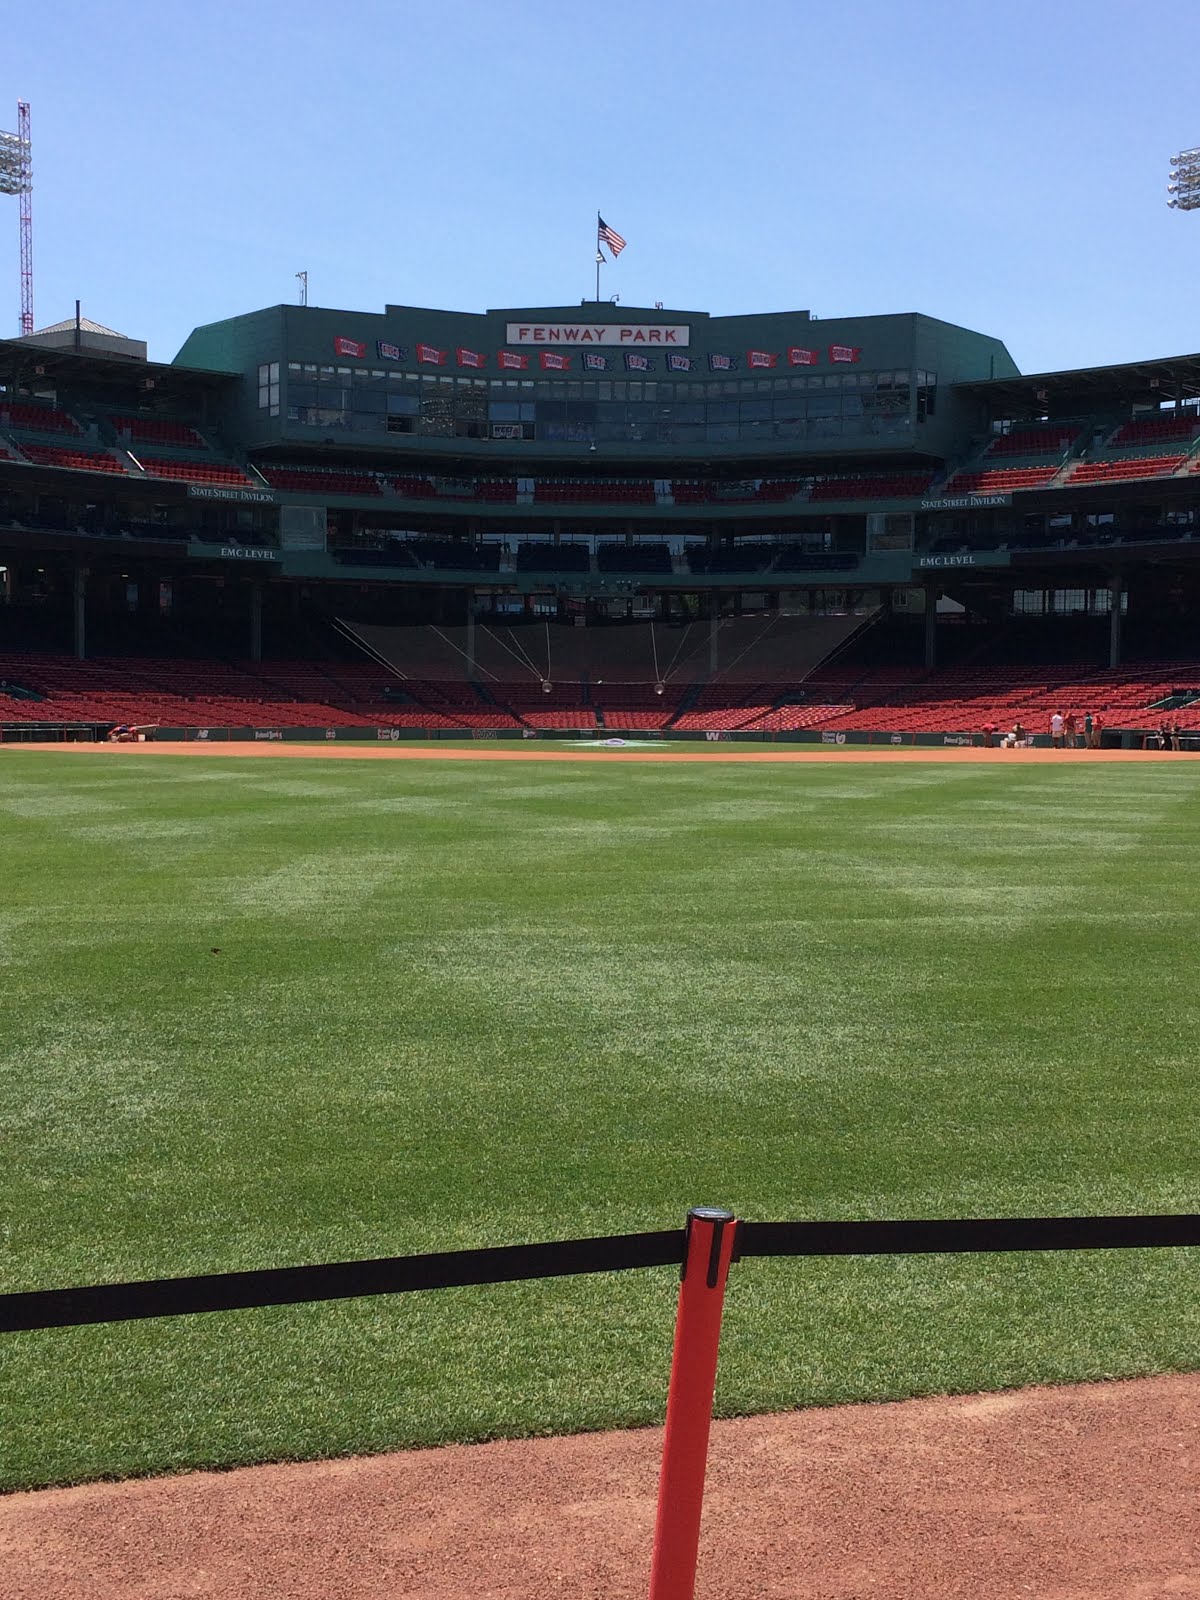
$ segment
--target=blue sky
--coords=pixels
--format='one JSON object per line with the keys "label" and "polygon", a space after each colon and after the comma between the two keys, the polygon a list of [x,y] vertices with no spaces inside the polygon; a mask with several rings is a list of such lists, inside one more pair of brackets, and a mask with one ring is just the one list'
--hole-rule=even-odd
{"label": "blue sky", "polygon": [[[1025,372],[1198,350],[1195,282],[1200,261],[1200,217],[1166,208],[1168,156],[1200,139],[1189,8],[1161,2],[862,0],[816,6],[798,0],[751,0],[735,8],[709,0],[610,0],[603,8],[568,3],[386,0],[208,0],[196,7],[179,0],[43,0],[9,30],[0,64],[0,128],[14,128],[18,97],[33,106],[36,318],[39,327],[71,314],[76,295],[93,318],[149,341],[151,357],[169,360],[193,325],[295,298],[297,269],[309,270],[311,303],[375,311],[392,302],[459,309],[573,303],[592,293],[596,209],[629,241],[602,285],[625,303],[726,313],[809,308],[823,317],[918,310],[1001,336]],[[17,202],[0,199],[0,332],[18,332]]]}

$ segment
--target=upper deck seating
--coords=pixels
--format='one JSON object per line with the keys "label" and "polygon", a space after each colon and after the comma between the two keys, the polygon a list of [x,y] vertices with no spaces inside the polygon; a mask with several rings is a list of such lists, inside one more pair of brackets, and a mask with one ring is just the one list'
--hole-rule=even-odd
{"label": "upper deck seating", "polygon": [[1079,423],[1049,424],[1030,427],[1018,427],[992,440],[985,453],[989,457],[1018,456],[1060,456],[1070,446],[1081,431]]}
{"label": "upper deck seating", "polygon": [[190,424],[173,420],[125,415],[114,415],[110,419],[119,437],[130,441],[134,444],[142,443],[164,447],[173,447],[207,451],[211,448],[206,439]]}
{"label": "upper deck seating", "polygon": [[66,412],[56,407],[0,400],[0,424],[19,432],[81,434],[82,430],[74,419]]}

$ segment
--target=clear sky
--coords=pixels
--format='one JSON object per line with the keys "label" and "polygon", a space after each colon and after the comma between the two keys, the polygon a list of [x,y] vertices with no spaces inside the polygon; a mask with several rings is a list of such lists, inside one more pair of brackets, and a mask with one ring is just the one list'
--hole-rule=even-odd
{"label": "clear sky", "polygon": [[[193,325],[295,298],[297,269],[310,272],[310,303],[365,311],[396,303],[463,309],[572,303],[593,295],[596,209],[629,241],[601,288],[626,304],[729,313],[809,308],[821,316],[920,311],[1002,337],[1025,372],[1196,351],[1200,216],[1166,209],[1168,156],[1200,140],[1192,7],[1162,0],[1011,0],[1003,6],[970,0],[772,0],[615,0],[585,7],[567,0],[341,0],[43,0],[17,11],[11,0],[0,61],[0,128],[15,128],[17,98],[32,102],[35,174],[34,249],[37,326],[71,315],[78,295],[88,316],[149,342],[151,357],[170,360]],[[18,332],[17,201],[0,197],[0,333]]]}

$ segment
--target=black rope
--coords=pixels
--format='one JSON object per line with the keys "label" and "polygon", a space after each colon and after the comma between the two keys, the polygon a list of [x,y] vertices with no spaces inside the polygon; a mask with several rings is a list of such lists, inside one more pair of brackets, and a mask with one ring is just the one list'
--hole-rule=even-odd
{"label": "black rope", "polygon": [[1200,1245],[1200,1215],[1180,1215],[947,1220],[744,1222],[740,1226],[737,1249],[739,1256],[834,1256],[875,1254],[962,1253],[1069,1250]]}
{"label": "black rope", "polygon": [[[317,1265],[237,1272],[0,1295],[0,1333],[499,1283],[680,1264],[685,1252],[685,1232],[674,1230]],[[1200,1215],[1184,1215],[960,1220],[739,1222],[735,1257],[885,1255],[1200,1246]]]}
{"label": "black rope", "polygon": [[0,1333],[309,1302],[680,1264],[684,1246],[683,1229],[319,1265],[237,1272],[0,1295]]}

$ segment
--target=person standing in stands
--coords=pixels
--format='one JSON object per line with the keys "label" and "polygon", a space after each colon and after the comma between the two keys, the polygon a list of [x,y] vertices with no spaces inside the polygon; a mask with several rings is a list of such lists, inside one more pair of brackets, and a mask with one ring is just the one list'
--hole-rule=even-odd
{"label": "person standing in stands", "polygon": [[1061,713],[1056,711],[1050,718],[1050,730],[1053,749],[1063,749],[1064,727],[1064,719]]}

